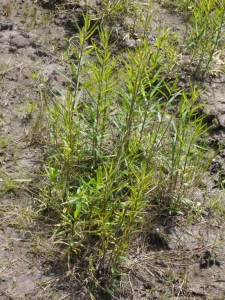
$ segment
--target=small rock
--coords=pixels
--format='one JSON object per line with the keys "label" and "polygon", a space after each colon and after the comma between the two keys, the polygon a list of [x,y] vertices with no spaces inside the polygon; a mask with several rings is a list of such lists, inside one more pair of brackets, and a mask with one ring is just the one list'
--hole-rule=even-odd
{"label": "small rock", "polygon": [[29,41],[27,39],[20,35],[15,35],[17,36],[13,36],[10,41],[10,46],[15,47],[19,49],[20,48],[24,48],[29,46]]}
{"label": "small rock", "polygon": [[9,23],[1,23],[0,26],[0,31],[8,30],[12,30],[13,28],[13,24]]}

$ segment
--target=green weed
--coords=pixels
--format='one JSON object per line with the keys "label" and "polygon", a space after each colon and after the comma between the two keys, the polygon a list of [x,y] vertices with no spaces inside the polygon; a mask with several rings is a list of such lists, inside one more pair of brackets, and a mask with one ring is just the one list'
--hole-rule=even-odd
{"label": "green weed", "polygon": [[[87,259],[83,260],[93,289],[100,285],[112,289],[120,274],[119,266],[136,235],[145,230],[149,225],[147,213],[157,206],[171,214],[181,213],[189,203],[187,199],[192,189],[199,183],[203,170],[199,171],[206,150],[203,137],[208,128],[199,114],[198,91],[192,84],[189,94],[178,88],[176,78],[172,84],[168,82],[165,73],[173,69],[176,53],[168,63],[168,30],[159,30],[155,45],[149,45],[144,37],[141,45],[134,51],[125,51],[122,62],[112,55],[110,40],[110,31],[103,25],[98,28],[91,26],[91,18],[86,15],[84,27],[68,41],[68,52],[62,57],[71,64],[71,77],[62,73],[68,82],[66,94],[59,90],[61,97],[51,101],[47,95],[44,101],[47,111],[47,119],[49,128],[51,147],[45,170],[45,175],[48,182],[39,198],[42,209],[55,210],[60,225],[57,230],[61,243],[67,244],[69,259],[81,258],[84,254]],[[94,33],[98,35],[99,43],[90,39]]]}
{"label": "green weed", "polygon": [[162,2],[166,7],[175,9],[180,12],[184,12],[183,16],[184,18],[184,23],[187,27],[182,44],[180,43],[181,47],[187,51],[190,56],[189,67],[196,76],[203,76],[213,68],[215,63],[215,57],[224,47],[223,42],[221,42],[224,38],[225,12],[224,1],[207,0],[193,1],[188,0],[174,1],[167,0]]}
{"label": "green weed", "polygon": [[10,16],[12,12],[13,8],[12,4],[9,2],[8,1],[5,5],[4,3],[3,10],[6,15],[6,16]]}
{"label": "green weed", "polygon": [[169,0],[164,0],[159,2],[162,3],[164,7],[175,9],[177,11],[188,11],[192,10],[193,6],[194,4],[195,6],[195,1],[191,0],[183,0],[181,1],[177,0],[173,1]]}
{"label": "green weed", "polygon": [[133,1],[129,0],[104,0],[105,8],[105,12],[106,16],[111,17],[109,18],[122,16],[124,17],[124,14],[127,14],[133,10],[135,10],[135,6]]}
{"label": "green weed", "polygon": [[[211,161],[205,141],[205,135],[208,129],[204,118],[200,113],[203,103],[199,103],[200,91],[189,81],[189,92],[180,88],[178,78],[173,73],[177,68],[179,52],[176,46],[180,43],[178,34],[171,34],[169,29],[159,27],[154,44],[148,43],[148,29],[153,16],[149,13],[144,23],[144,32],[140,37],[140,44],[133,51],[125,49],[119,56],[113,54],[112,32],[103,21],[93,26],[91,15],[84,16],[84,27],[78,29],[78,33],[67,40],[68,47],[62,59],[70,65],[71,75],[59,72],[67,81],[66,91],[58,90],[58,96],[52,95],[46,81],[42,81],[40,112],[40,117],[48,135],[48,156],[44,169],[45,183],[38,199],[40,204],[39,211],[45,210],[54,215],[56,227],[54,235],[56,242],[62,244],[66,249],[69,269],[71,263],[76,261],[82,278],[88,278],[91,294],[99,287],[111,295],[122,275],[121,262],[126,260],[128,250],[135,242],[136,237],[140,234],[144,235],[153,225],[154,214],[162,212],[168,215],[184,214],[187,209],[195,207],[192,198],[192,190],[201,183],[201,178]],[[216,34],[214,48],[207,47],[194,54],[197,59],[197,69],[204,73],[209,68],[215,48],[219,39],[218,23],[214,24],[217,29],[210,34]],[[33,79],[38,81],[39,74],[33,73]],[[200,25],[200,21],[195,16],[194,20]],[[194,32],[187,43],[194,39]],[[120,1],[111,4],[125,4]]]}
{"label": "green weed", "polygon": [[205,74],[210,68],[214,60],[214,56],[219,49],[220,51],[219,42],[224,36],[223,28],[225,24],[225,6],[224,1],[210,1],[202,0],[198,1],[198,5],[194,5],[192,11],[192,15],[190,21],[192,27],[190,36],[187,43],[192,55],[191,62],[195,64],[195,72],[199,74]]}
{"label": "green weed", "polygon": [[21,190],[26,189],[24,184],[32,181],[28,178],[12,178],[7,174],[3,171],[1,171],[0,176],[0,182],[2,183],[1,186],[0,190],[0,194],[3,194],[9,191],[17,190]]}

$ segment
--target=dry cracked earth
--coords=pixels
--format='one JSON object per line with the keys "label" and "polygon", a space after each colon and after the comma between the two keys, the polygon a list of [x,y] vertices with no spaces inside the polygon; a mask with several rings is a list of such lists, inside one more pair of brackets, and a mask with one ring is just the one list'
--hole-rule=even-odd
{"label": "dry cracked earth", "polygon": [[[41,126],[34,116],[40,102],[41,88],[36,79],[39,75],[46,79],[53,90],[56,85],[63,89],[66,83],[56,69],[68,72],[69,68],[61,59],[66,43],[64,38],[72,35],[75,29],[73,19],[74,15],[79,23],[86,8],[82,1],[63,10],[54,9],[53,1],[48,0],[36,1],[27,0],[7,1],[2,0],[0,6],[0,168],[0,212],[1,216],[0,227],[0,299],[57,299],[91,299],[86,288],[77,284],[68,274],[65,265],[54,257],[49,247],[51,236],[47,235],[48,230],[31,217],[35,200],[34,184],[40,173],[45,145]],[[224,209],[224,194],[221,185],[225,177],[224,152],[223,148],[213,161],[202,183],[203,188],[198,188],[192,198],[200,205],[199,211],[183,222],[182,217],[176,219],[160,218],[156,223],[145,248],[130,249],[130,261],[126,267],[129,271],[124,279],[125,283],[114,299],[225,299],[225,219],[213,212],[213,205],[218,205],[218,201],[214,203],[212,199],[220,199],[221,210]],[[207,103],[203,111],[212,125],[212,129],[209,140],[212,145],[221,145],[225,140],[225,77],[222,73],[197,82],[206,90],[201,97]],[[169,13],[156,4],[157,17],[152,22],[152,40],[156,33],[157,24],[163,24],[182,34],[184,27],[181,16]],[[124,45],[132,49],[138,41],[132,38],[125,38],[129,20],[127,26],[117,25]],[[88,1],[95,12],[102,8],[98,1]],[[185,72],[182,77],[185,84]],[[96,299],[104,299],[97,295]]]}

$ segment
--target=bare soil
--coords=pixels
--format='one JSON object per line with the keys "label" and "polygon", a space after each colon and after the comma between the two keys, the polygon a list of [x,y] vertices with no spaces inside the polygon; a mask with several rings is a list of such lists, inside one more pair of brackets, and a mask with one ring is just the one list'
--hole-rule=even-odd
{"label": "bare soil", "polygon": [[[78,284],[68,272],[67,264],[54,254],[48,228],[51,224],[42,223],[34,218],[35,194],[35,185],[41,175],[40,171],[42,166],[45,141],[41,125],[37,121],[36,111],[40,102],[41,89],[34,76],[43,76],[54,91],[56,85],[64,90],[66,81],[58,74],[57,69],[69,72],[69,67],[60,59],[66,46],[65,37],[70,37],[75,31],[74,17],[81,26],[83,13],[88,9],[81,0],[77,5],[70,5],[60,9],[55,9],[54,1],[47,0],[37,1],[22,0],[12,1],[2,1],[0,12],[0,124],[0,192],[0,216],[0,299],[91,299],[85,286]],[[220,212],[224,211],[223,181],[225,177],[224,154],[223,148],[211,164],[202,184],[193,195],[193,200],[199,204],[199,211],[175,218],[161,217],[156,221],[146,241],[137,242],[137,247],[130,250],[130,261],[123,264],[127,272],[114,299],[225,299],[225,240],[224,231],[225,225],[223,216],[213,210],[212,198],[220,199]],[[204,111],[212,128],[208,143],[216,147],[225,141],[225,77],[222,73],[195,81],[197,85],[206,90],[201,96],[202,100],[207,101]],[[176,31],[182,36],[185,32],[185,26],[181,16],[171,13],[156,4],[157,17],[152,22],[152,34],[150,40],[154,41],[159,23]],[[127,18],[126,22],[116,24],[120,47],[133,48],[139,43],[135,36],[127,35],[132,20]],[[88,1],[96,15],[101,9],[100,1]],[[186,69],[180,76],[180,81],[184,86],[188,84]],[[98,294],[95,299],[105,299],[103,295]]]}

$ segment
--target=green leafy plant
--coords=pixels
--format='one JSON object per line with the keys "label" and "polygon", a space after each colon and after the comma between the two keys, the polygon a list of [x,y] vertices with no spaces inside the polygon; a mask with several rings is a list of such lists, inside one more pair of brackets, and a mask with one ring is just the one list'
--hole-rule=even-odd
{"label": "green leafy plant", "polygon": [[190,91],[186,92],[178,87],[178,78],[170,79],[177,57],[177,52],[168,40],[170,31],[160,28],[154,45],[150,45],[144,33],[140,45],[133,51],[125,50],[119,58],[112,54],[111,33],[105,24],[91,27],[91,18],[88,14],[84,19],[84,28],[78,28],[78,33],[68,40],[68,50],[62,58],[71,65],[71,76],[61,73],[67,80],[67,92],[59,91],[60,97],[51,100],[49,93],[41,93],[46,115],[45,121],[49,134],[49,153],[44,172],[47,181],[39,196],[40,208],[54,212],[57,224],[56,235],[59,243],[66,245],[68,257],[68,267],[73,260],[80,261],[85,269],[82,275],[89,278],[90,285],[93,291],[99,286],[108,293],[112,293],[116,283],[122,273],[120,265],[127,255],[127,251],[137,235],[145,233],[152,224],[148,219],[153,220],[151,214],[157,208],[169,214],[182,213],[192,203],[189,199],[191,190],[198,184],[207,165],[202,166],[202,158],[207,160],[204,139],[207,127],[199,112],[202,105],[198,103],[199,92],[190,82]]}
{"label": "green leafy plant", "polygon": [[182,11],[186,10],[187,11],[192,9],[194,4],[195,4],[195,1],[191,0],[183,0],[181,1],[177,0],[173,1],[169,0],[165,0],[163,1],[162,2],[163,6],[170,8],[172,8],[178,11]]}
{"label": "green leafy plant", "polygon": [[183,53],[184,52],[189,55],[188,62],[189,60],[188,66],[194,74],[198,76],[203,75],[203,76],[214,68],[215,58],[224,47],[223,43],[224,35],[223,26],[224,28],[224,11],[225,13],[224,1],[207,0],[193,1],[188,0],[174,1],[167,0],[162,2],[165,7],[175,9],[176,11],[183,12],[183,22],[186,27],[183,42],[181,38],[179,42]]}
{"label": "green leafy plant", "polygon": [[105,14],[111,18],[114,16],[118,17],[119,16],[123,16],[121,15],[126,14],[130,11],[135,7],[133,1],[127,0],[104,0],[105,8]]}
{"label": "green leafy plant", "polygon": [[196,64],[195,69],[197,73],[205,73],[213,62],[213,57],[218,49],[219,42],[223,36],[222,29],[225,23],[225,7],[224,1],[210,1],[202,0],[198,2],[198,5],[193,6],[191,21],[192,27],[193,25],[191,34],[189,38],[188,45],[189,49],[192,49],[192,63],[194,62]]}

